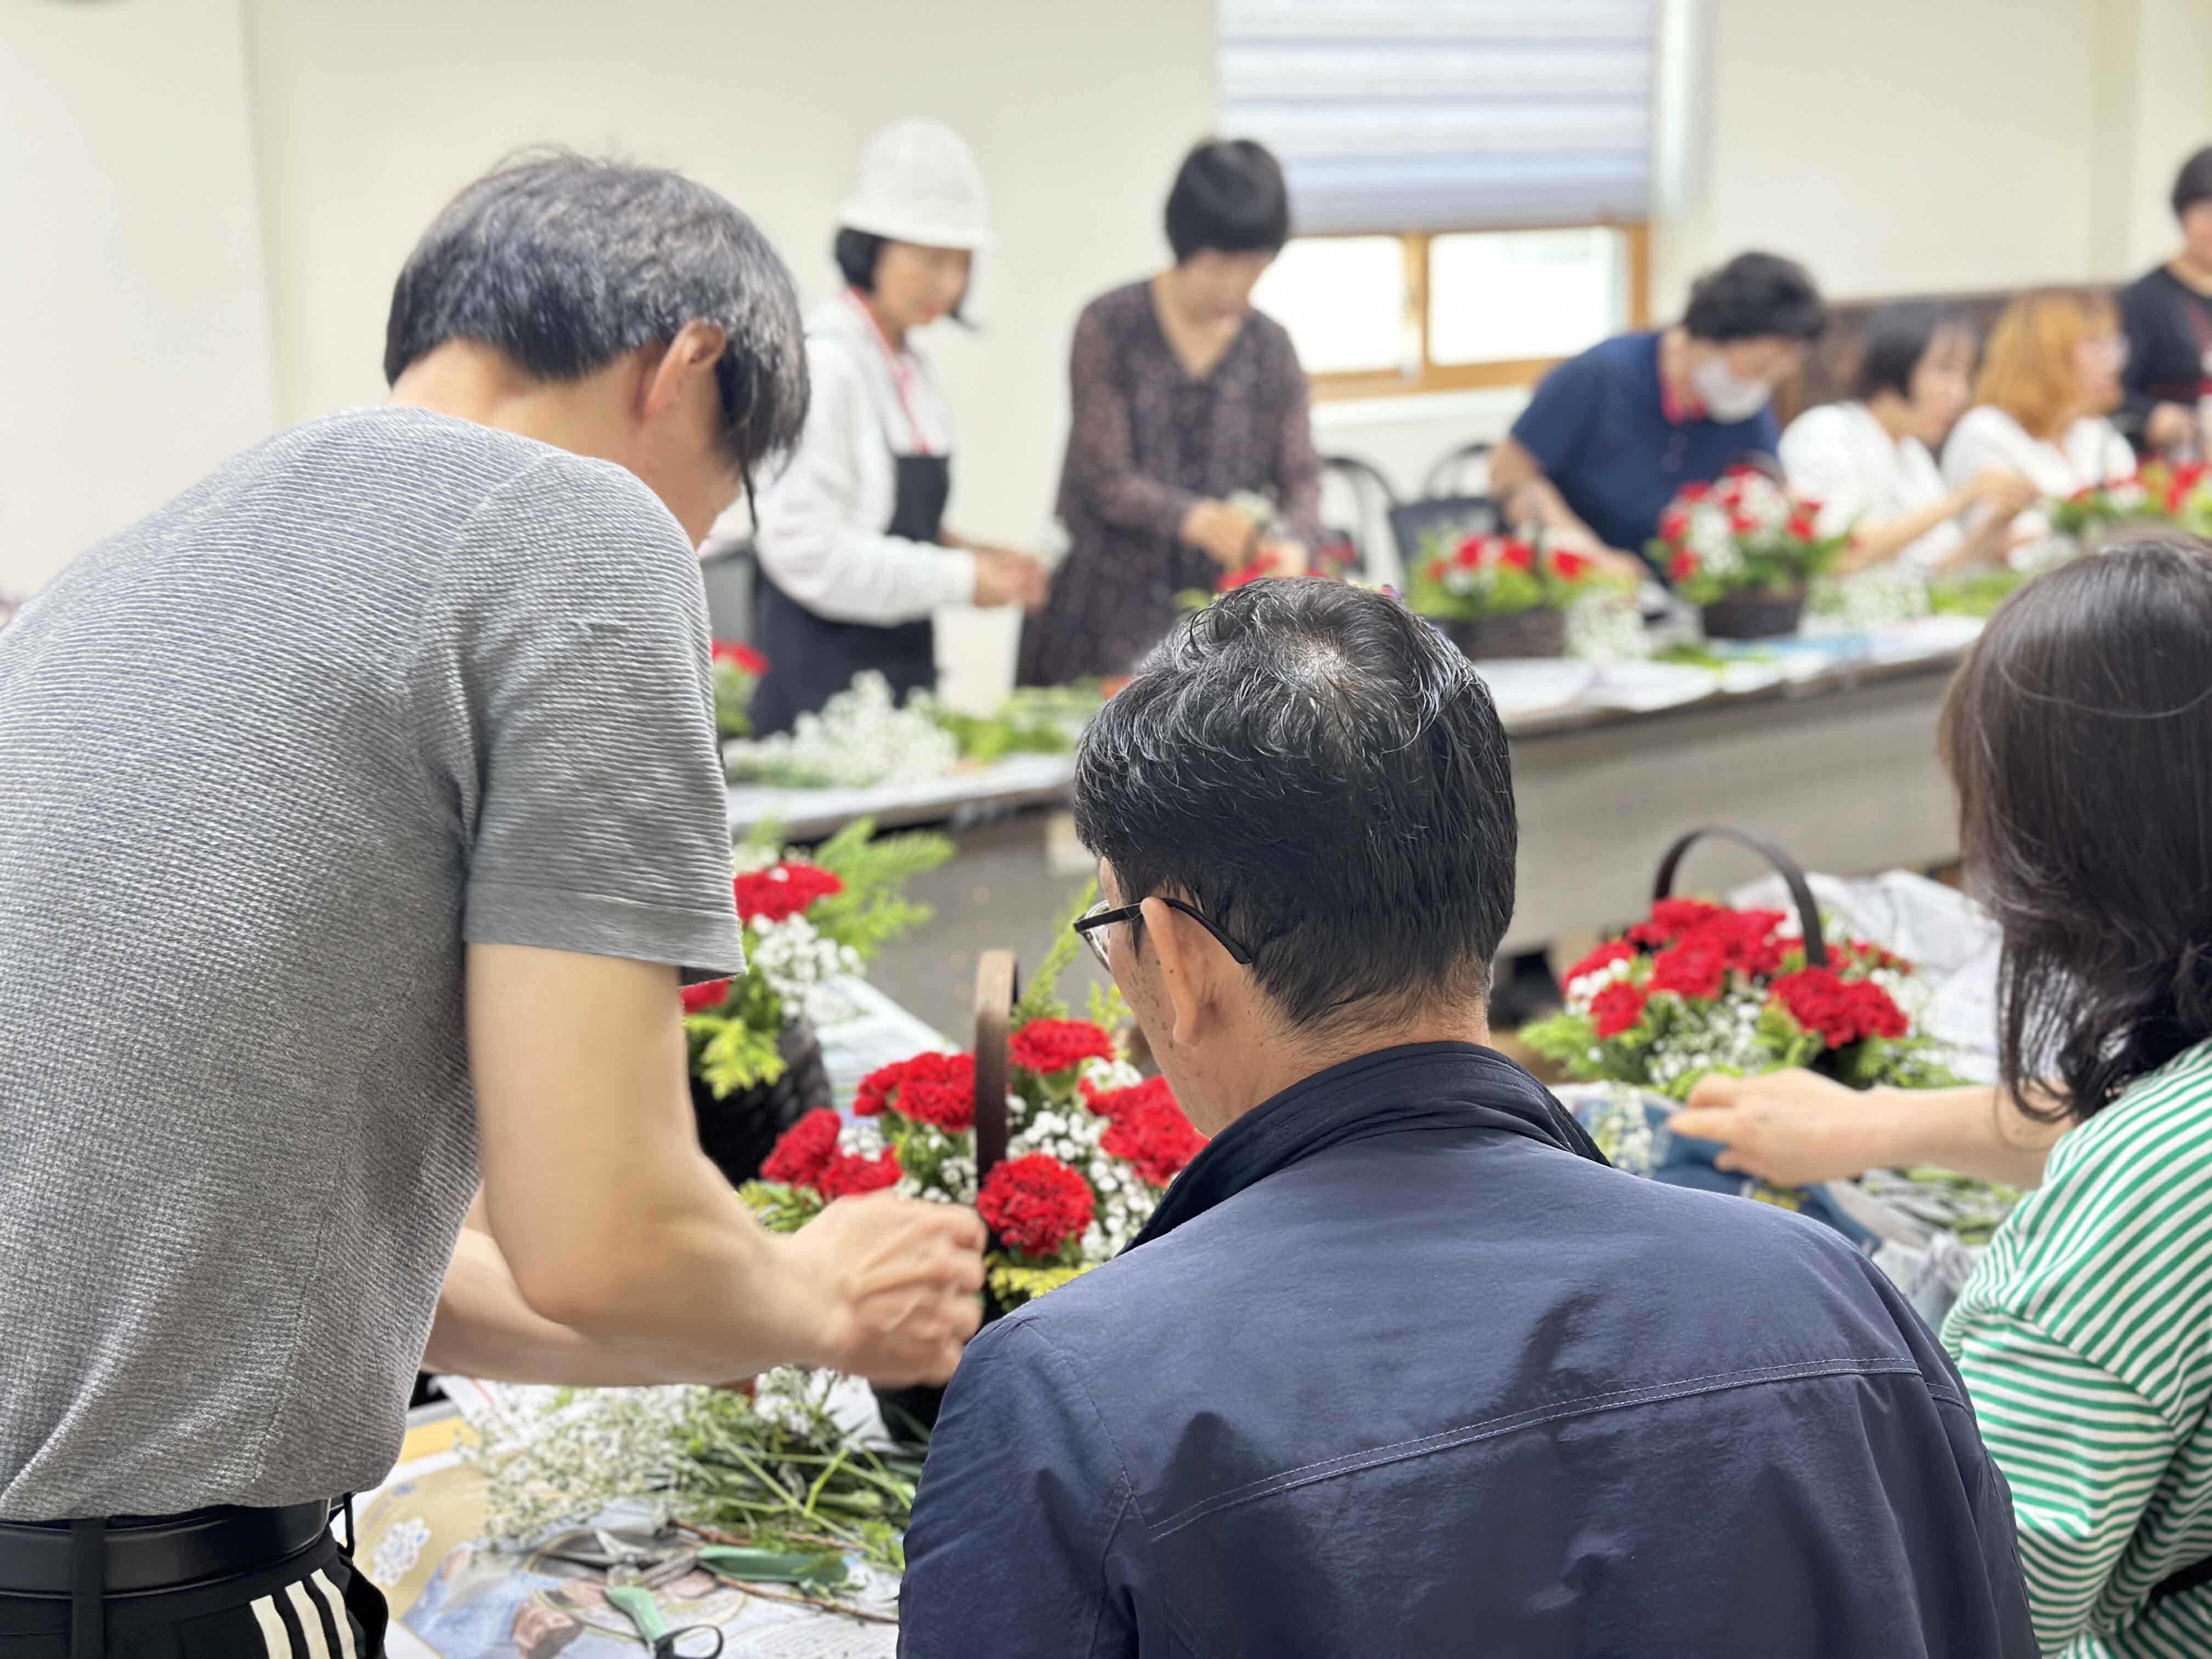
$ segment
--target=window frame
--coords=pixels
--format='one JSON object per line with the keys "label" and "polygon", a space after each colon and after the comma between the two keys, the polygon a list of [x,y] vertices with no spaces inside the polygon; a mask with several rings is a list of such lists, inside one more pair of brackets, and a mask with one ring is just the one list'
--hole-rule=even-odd
{"label": "window frame", "polygon": [[[1525,230],[1604,228],[1622,234],[1627,262],[1628,327],[1639,330],[1650,326],[1650,229],[1649,222],[1595,221],[1567,224],[1492,225],[1396,233],[1404,261],[1406,309],[1400,324],[1418,343],[1417,368],[1410,374],[1401,368],[1317,373],[1309,375],[1312,399],[1317,403],[1533,385],[1563,359],[1553,357],[1446,365],[1435,363],[1430,357],[1428,283],[1430,243],[1437,236]],[[1334,240],[1342,235],[1395,233],[1328,233],[1313,240]]]}

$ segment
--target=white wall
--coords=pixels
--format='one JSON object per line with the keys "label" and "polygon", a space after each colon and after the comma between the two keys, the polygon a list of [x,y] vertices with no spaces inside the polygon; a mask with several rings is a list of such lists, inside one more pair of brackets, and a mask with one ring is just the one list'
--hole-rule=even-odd
{"label": "white wall", "polygon": [[234,451],[266,434],[276,417],[243,52],[236,0],[109,0],[99,6],[0,0],[0,224],[7,228],[0,263],[0,593],[27,594],[91,542],[143,514]]}
{"label": "white wall", "polygon": [[[999,243],[979,269],[974,336],[940,325],[927,343],[959,423],[951,521],[971,534],[1031,543],[1047,526],[1064,433],[1066,344],[1083,301],[1164,257],[1158,210],[1181,151],[1208,130],[1213,107],[1212,0],[1121,0],[1110,8],[986,0],[919,6],[860,0],[772,5],[759,0],[248,0],[283,416],[291,420],[381,396],[379,362],[391,282],[416,236],[453,191],[514,147],[545,140],[683,168],[751,212],[785,256],[810,301],[835,287],[828,246],[854,154],[876,125],[903,113],[948,119],[972,143],[993,191]],[[1011,617],[955,617],[944,644],[959,688],[1003,683],[1012,661]]]}

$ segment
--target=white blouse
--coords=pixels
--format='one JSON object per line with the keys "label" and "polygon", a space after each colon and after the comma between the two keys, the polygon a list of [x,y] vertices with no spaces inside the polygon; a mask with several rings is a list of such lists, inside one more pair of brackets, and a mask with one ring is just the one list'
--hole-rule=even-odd
{"label": "white blouse", "polygon": [[[1987,470],[1998,470],[2024,477],[2048,498],[2062,501],[2084,489],[2124,479],[2136,472],[2136,460],[2128,442],[2108,420],[2094,416],[2078,418],[2057,441],[2035,439],[2010,414],[1991,405],[1971,409],[1956,424],[1945,447],[1942,465],[1946,481],[1954,488],[1961,487]],[[2043,515],[2031,509],[2014,522],[2023,529],[2048,528]]]}
{"label": "white blouse", "polygon": [[952,445],[949,413],[923,359],[908,346],[893,355],[856,297],[842,292],[813,310],[807,320],[806,347],[811,395],[802,437],[788,462],[760,492],[756,554],[785,593],[826,619],[890,625],[920,620],[940,607],[971,602],[976,568],[973,554],[888,535],[896,495],[895,454],[946,454]]}
{"label": "white blouse", "polygon": [[[1793,421],[1780,441],[1778,455],[1793,492],[1821,504],[1819,526],[1823,535],[1842,535],[1856,526],[1872,527],[1911,515],[1940,501],[1950,492],[1934,456],[1918,438],[1893,439],[1863,403],[1844,401],[1808,409]],[[1903,549],[1898,558],[1920,569],[1934,569],[1956,553],[1965,537],[1957,521],[1946,519]]]}

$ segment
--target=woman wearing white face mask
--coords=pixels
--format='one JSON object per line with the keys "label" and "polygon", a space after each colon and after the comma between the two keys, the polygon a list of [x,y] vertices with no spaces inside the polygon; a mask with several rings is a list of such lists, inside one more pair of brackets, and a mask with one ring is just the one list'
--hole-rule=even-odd
{"label": "woman wearing white face mask", "polygon": [[1492,486],[1516,519],[1536,520],[1590,546],[1613,550],[1623,569],[1644,572],[1640,550],[1656,535],[1659,518],[1684,483],[1716,480],[1731,464],[1775,453],[1781,434],[1769,404],[1775,387],[1798,372],[1808,345],[1825,327],[1825,308],[1810,276],[1799,264],[1771,254],[1749,252],[1697,281],[1682,321],[1662,331],[1632,333],[1603,342],[1551,371],[1492,460]]}
{"label": "woman wearing white face mask", "polygon": [[942,521],[950,487],[951,418],[927,365],[909,343],[913,332],[960,310],[975,252],[989,245],[986,189],[969,149],[956,132],[937,121],[907,118],[880,130],[862,150],[854,191],[841,210],[835,252],[845,288],[808,316],[806,343],[812,394],[804,434],[787,465],[762,493],[757,539],[756,638],[769,665],[751,705],[757,731],[782,732],[868,669],[884,673],[896,696],[936,684],[933,611],[945,605],[1042,603],[1043,569],[1030,556],[979,544],[948,531]]}

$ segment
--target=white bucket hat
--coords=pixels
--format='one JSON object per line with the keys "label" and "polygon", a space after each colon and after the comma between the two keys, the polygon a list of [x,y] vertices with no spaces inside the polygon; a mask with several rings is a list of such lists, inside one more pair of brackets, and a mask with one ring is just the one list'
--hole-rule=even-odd
{"label": "white bucket hat", "polygon": [[942,122],[915,117],[895,121],[872,136],[860,152],[852,192],[840,208],[837,222],[842,227],[918,246],[977,250],[991,246],[988,193],[971,151],[957,133]]}

